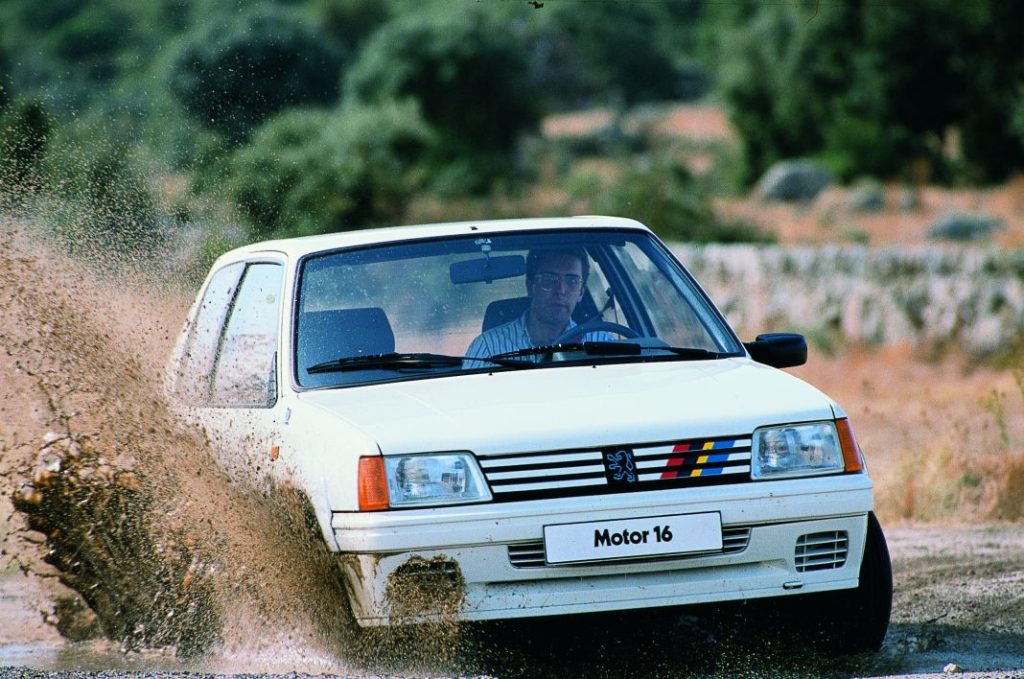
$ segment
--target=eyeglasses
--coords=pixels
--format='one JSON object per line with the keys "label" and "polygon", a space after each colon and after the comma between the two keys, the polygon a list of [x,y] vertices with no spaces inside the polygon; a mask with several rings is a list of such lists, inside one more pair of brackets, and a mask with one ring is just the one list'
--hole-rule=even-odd
{"label": "eyeglasses", "polygon": [[566,288],[570,291],[574,291],[580,288],[582,284],[582,276],[578,274],[566,274],[562,275],[555,273],[544,272],[535,274],[534,279],[536,285],[542,290],[546,292],[550,292],[556,289],[560,281],[564,283]]}

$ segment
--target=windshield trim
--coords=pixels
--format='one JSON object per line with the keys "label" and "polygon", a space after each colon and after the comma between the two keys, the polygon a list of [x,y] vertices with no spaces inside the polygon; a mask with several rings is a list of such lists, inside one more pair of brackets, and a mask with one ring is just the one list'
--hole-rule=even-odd
{"label": "windshield trim", "polygon": [[[476,368],[462,368],[448,372],[433,371],[415,374],[397,374],[392,378],[357,382],[307,386],[299,383],[296,355],[298,325],[295,321],[299,313],[300,295],[305,267],[310,260],[344,253],[374,250],[383,247],[393,247],[454,240],[468,240],[481,237],[471,232],[460,235],[449,234],[343,246],[305,253],[296,260],[289,309],[289,340],[291,344],[286,360],[289,380],[293,391],[297,393],[330,389],[343,389],[396,382],[443,378],[453,376],[547,368],[589,366],[631,363],[666,362],[695,362],[693,358],[671,354],[662,355],[590,356],[580,360],[537,363],[523,360],[524,366],[492,365]],[[487,237],[498,238],[508,236],[517,238],[540,234],[561,234],[574,235],[588,232],[609,236],[616,233],[649,238],[660,252],[677,267],[679,272],[690,284],[694,293],[699,296],[726,336],[738,349],[733,352],[722,351],[714,360],[747,356],[742,343],[720,311],[682,263],[656,233],[643,226],[598,226],[582,224],[574,227],[534,228],[503,232],[488,232]]]}

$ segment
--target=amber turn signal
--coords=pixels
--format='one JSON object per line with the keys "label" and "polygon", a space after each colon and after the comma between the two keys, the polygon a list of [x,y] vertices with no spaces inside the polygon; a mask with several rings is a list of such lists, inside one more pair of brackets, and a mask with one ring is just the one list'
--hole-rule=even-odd
{"label": "amber turn signal", "polygon": [[837,420],[836,425],[844,460],[844,467],[846,472],[858,472],[863,471],[864,466],[863,457],[850,423],[846,418]]}
{"label": "amber turn signal", "polygon": [[358,497],[360,511],[375,511],[389,508],[389,502],[384,461],[382,456],[360,457],[358,469]]}

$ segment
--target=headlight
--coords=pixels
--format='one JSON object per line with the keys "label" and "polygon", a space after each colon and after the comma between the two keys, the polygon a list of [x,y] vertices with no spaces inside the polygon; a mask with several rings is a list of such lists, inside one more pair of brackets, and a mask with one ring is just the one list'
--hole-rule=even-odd
{"label": "headlight", "polygon": [[753,479],[768,479],[825,474],[845,471],[844,459],[835,424],[831,421],[815,423],[781,426],[755,430],[752,442],[752,455],[751,474]]}
{"label": "headlight", "polygon": [[400,507],[416,505],[442,505],[491,500],[491,494],[474,457],[467,453],[446,453],[442,454],[384,457],[390,507]]}

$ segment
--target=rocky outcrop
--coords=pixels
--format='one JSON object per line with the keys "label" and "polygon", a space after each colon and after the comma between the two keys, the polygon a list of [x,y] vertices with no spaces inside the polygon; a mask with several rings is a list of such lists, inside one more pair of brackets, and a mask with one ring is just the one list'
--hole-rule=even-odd
{"label": "rocky outcrop", "polygon": [[910,342],[926,350],[954,346],[977,358],[998,353],[1020,342],[1024,335],[1024,251],[1003,251],[987,248],[949,248],[930,246],[875,249],[855,246],[792,247],[741,245],[675,245],[673,249],[745,340],[765,331],[793,330],[845,342],[872,345]]}
{"label": "rocky outcrop", "polygon": [[809,159],[795,159],[778,162],[768,169],[757,184],[756,193],[762,201],[804,202],[813,200],[819,193],[833,182],[833,175],[822,165]]}

